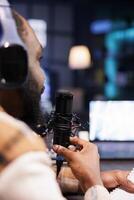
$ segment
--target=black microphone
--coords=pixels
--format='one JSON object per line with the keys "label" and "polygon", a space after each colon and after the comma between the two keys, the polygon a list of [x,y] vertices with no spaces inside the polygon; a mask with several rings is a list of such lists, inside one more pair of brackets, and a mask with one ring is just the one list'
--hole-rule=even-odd
{"label": "black microphone", "polygon": [[71,128],[72,122],[71,124],[72,118],[72,111],[73,95],[71,93],[63,91],[61,91],[56,94],[56,104],[54,116],[55,116],[54,125],[54,129],[53,127],[54,133],[54,139],[53,144],[58,144],[63,146],[68,147],[69,143],[69,138],[71,135]]}
{"label": "black microphone", "polygon": [[[71,129],[72,125],[72,110],[73,100],[73,96],[70,92],[66,91],[58,91],[56,95],[56,105],[54,115],[54,124],[53,129],[54,133],[53,144],[56,144],[61,145],[65,147],[68,147],[70,143],[70,139],[69,139],[72,133]],[[60,156],[58,154],[56,159],[57,169],[57,174],[58,176],[58,172],[59,173],[64,159]]]}

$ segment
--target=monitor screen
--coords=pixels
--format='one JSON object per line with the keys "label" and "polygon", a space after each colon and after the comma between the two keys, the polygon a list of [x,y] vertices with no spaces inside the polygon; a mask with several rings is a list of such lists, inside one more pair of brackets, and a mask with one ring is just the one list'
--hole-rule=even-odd
{"label": "monitor screen", "polygon": [[134,101],[92,101],[89,103],[90,111],[89,115],[90,123],[90,140],[95,141],[93,140],[100,141],[134,141]]}

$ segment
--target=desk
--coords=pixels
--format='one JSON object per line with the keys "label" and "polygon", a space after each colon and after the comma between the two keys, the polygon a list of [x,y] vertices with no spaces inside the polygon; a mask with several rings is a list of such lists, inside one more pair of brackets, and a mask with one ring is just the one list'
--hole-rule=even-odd
{"label": "desk", "polygon": [[101,170],[112,170],[116,169],[127,170],[132,170],[133,167],[134,169],[134,159],[102,159],[101,162]]}

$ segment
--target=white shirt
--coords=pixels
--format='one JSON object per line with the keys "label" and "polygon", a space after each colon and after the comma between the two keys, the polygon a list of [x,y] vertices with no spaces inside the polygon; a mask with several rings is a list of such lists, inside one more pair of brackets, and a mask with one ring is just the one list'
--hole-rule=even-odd
{"label": "white shirt", "polygon": [[88,189],[85,195],[85,200],[111,200],[111,199],[110,195],[106,188],[100,185],[95,185],[97,186],[94,186]]}
{"label": "white shirt", "polygon": [[0,176],[0,200],[65,200],[61,193],[60,189],[56,181],[55,174],[51,168],[51,161],[45,152],[32,152],[31,153],[27,153],[21,156],[14,161],[5,168],[2,172]]}
{"label": "white shirt", "polygon": [[[55,174],[51,168],[51,161],[46,153],[42,152],[31,152],[23,155],[16,159],[3,170],[0,175],[0,200],[65,200],[65,198],[63,197],[59,187],[56,180]],[[85,200],[108,200],[109,198],[109,194],[107,190],[103,187],[99,186],[95,186],[88,190],[85,195]]]}

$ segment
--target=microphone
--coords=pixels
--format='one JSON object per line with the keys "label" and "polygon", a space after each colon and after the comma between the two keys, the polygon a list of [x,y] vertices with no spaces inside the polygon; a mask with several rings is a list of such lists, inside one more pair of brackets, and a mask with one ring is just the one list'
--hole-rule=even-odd
{"label": "microphone", "polygon": [[[60,91],[56,93],[55,111],[52,111],[50,115],[47,123],[45,127],[45,132],[39,134],[43,137],[47,136],[46,137],[46,139],[49,147],[50,144],[50,150],[51,148],[51,140],[53,137],[53,144],[57,144],[66,147],[68,147],[70,143],[70,136],[73,136],[78,135],[78,132],[80,128],[85,129],[82,125],[80,121],[80,119],[76,114],[72,113],[73,100],[73,96],[70,92],[66,91]],[[57,177],[59,173],[64,160],[63,156],[57,155],[56,159],[57,171]]]}
{"label": "microphone", "polygon": [[56,94],[56,104],[54,116],[54,129],[53,127],[54,133],[54,139],[53,144],[56,144],[61,145],[65,147],[68,147],[69,145],[69,137],[71,136],[72,118],[72,111],[73,95],[70,93],[66,91],[61,91]]}
{"label": "microphone", "polygon": [[[68,147],[70,143],[69,139],[72,133],[71,128],[72,130],[72,110],[73,100],[73,96],[70,92],[64,91],[59,91],[56,95],[56,105],[54,115],[54,122],[53,131],[54,133],[53,144],[56,144],[61,145],[65,147]],[[64,160],[64,158],[58,155],[57,156],[56,160],[57,170],[57,176],[59,173]]]}

